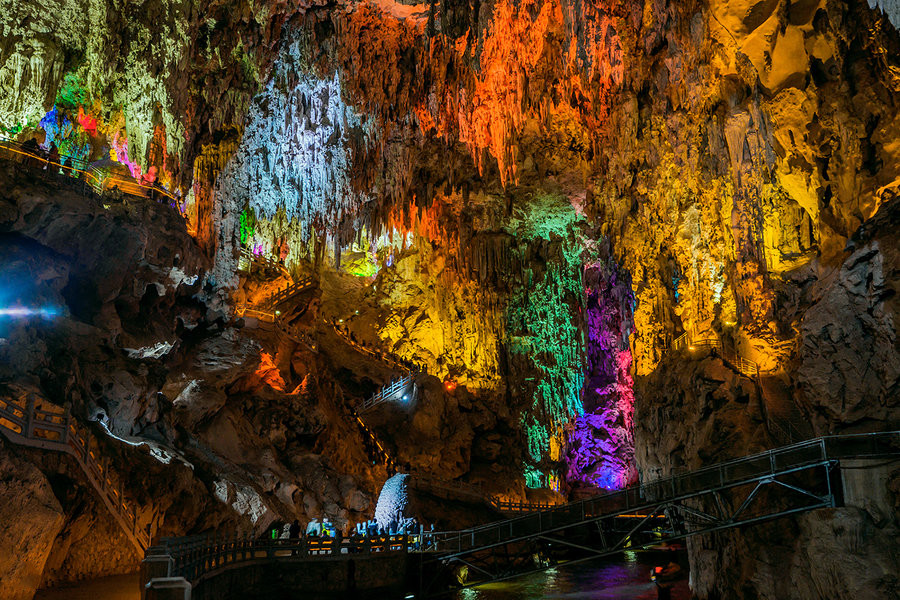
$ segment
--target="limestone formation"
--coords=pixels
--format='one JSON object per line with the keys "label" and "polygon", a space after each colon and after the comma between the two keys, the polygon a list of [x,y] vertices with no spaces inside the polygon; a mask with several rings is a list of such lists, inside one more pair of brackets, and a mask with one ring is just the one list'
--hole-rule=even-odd
{"label": "limestone formation", "polygon": [[[102,440],[152,535],[197,533],[223,524],[258,534],[285,521],[327,517],[341,527],[370,519],[395,471],[480,492],[477,503],[414,492],[423,516],[457,526],[491,518],[486,497],[520,500],[600,492],[820,434],[898,430],[897,241],[900,182],[900,7],[895,0],[503,0],[492,1],[156,0],[0,0],[0,306],[30,318],[0,318],[0,397],[34,397],[65,410]],[[896,594],[896,566],[870,546],[896,551],[894,520],[859,506],[812,513],[775,525],[695,539],[689,545],[693,589],[698,598],[821,598]],[[28,522],[46,522],[43,541],[3,536],[0,564],[21,550],[29,559],[14,575],[16,599],[39,585],[127,569],[133,557],[112,552],[92,570],[72,557],[101,537],[96,509],[79,514],[75,500],[91,494],[68,467],[65,485],[58,485],[59,463],[3,447],[7,492]],[[407,371],[416,379],[416,393],[363,410],[363,400]],[[18,153],[32,139],[73,162],[64,167]],[[277,293],[308,276],[309,288],[281,299]]]}

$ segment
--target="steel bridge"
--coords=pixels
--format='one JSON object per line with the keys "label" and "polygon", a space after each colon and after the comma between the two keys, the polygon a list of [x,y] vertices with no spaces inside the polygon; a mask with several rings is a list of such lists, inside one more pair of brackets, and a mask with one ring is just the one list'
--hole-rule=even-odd
{"label": "steel bridge", "polygon": [[[550,564],[534,561],[534,554],[561,553],[569,555],[554,564],[572,564],[618,553],[626,549],[643,549],[659,542],[633,543],[632,537],[654,520],[664,519],[668,524],[665,540],[673,540],[748,525],[820,508],[842,506],[843,498],[840,477],[840,460],[861,458],[895,458],[900,456],[900,431],[881,433],[822,437],[730,461],[510,519],[464,530],[426,534],[421,548],[423,564],[432,561],[445,571],[465,566],[469,569],[465,587],[509,579],[549,568]],[[434,589],[437,578],[423,583],[418,596],[423,597],[444,591]],[[623,531],[617,524],[628,521],[630,526]]]}
{"label": "steel bridge", "polygon": [[[161,585],[178,578],[186,585],[200,577],[212,577],[225,566],[255,561],[286,561],[285,556],[300,558],[364,552],[404,552],[416,556],[421,575],[416,597],[438,596],[458,589],[441,584],[462,566],[468,569],[467,587],[519,577],[555,566],[578,563],[632,549],[637,550],[657,543],[635,541],[634,536],[652,523],[667,523],[665,539],[670,541],[757,523],[816,509],[842,506],[841,460],[849,459],[897,459],[900,455],[900,431],[822,437],[722,463],[689,472],[470,529],[442,532],[420,532],[373,541],[344,541],[343,546],[314,547],[304,540],[251,541],[222,535],[163,541],[164,548],[150,548],[144,564],[159,563],[160,570],[148,575],[148,586],[157,576]],[[553,563],[533,560],[536,554],[568,552]]]}

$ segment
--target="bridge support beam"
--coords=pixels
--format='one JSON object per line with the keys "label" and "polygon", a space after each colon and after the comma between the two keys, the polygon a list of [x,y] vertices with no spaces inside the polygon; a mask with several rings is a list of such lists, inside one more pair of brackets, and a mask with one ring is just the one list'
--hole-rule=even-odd
{"label": "bridge support beam", "polygon": [[188,581],[181,577],[163,577],[153,579],[145,586],[146,600],[191,600],[191,585]]}

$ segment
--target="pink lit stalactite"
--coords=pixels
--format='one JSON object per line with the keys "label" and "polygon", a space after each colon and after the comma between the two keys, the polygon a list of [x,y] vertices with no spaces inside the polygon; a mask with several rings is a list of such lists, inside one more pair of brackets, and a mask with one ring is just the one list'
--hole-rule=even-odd
{"label": "pink lit stalactite", "polygon": [[129,169],[133,177],[140,178],[142,174],[142,170],[139,164],[130,160],[128,153],[128,139],[116,132],[111,141],[111,150],[115,155],[115,160],[120,163],[126,165]]}

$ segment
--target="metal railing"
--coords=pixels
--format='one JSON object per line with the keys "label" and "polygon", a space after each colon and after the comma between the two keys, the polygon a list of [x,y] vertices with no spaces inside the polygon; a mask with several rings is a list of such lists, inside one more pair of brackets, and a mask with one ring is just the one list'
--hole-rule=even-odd
{"label": "metal railing", "polygon": [[288,323],[278,315],[274,323],[279,331],[292,340],[298,343],[305,345],[310,349],[314,351],[318,350],[317,342],[313,336],[294,325]]}
{"label": "metal railing", "polygon": [[354,416],[360,429],[367,438],[371,446],[371,452],[375,455],[374,457],[382,462],[388,471],[392,474],[397,472],[396,466],[392,458],[373,432],[356,413]]}
{"label": "metal railing", "polygon": [[183,578],[190,582],[195,583],[211,575],[223,567],[249,561],[266,560],[305,560],[348,555],[349,559],[361,555],[405,553],[410,549],[418,547],[421,540],[420,535],[397,535],[373,537],[354,536],[346,539],[307,537],[291,539],[256,539],[238,534],[209,534],[178,538],[162,538],[159,545],[148,549],[147,556],[169,556],[173,561],[170,576]]}
{"label": "metal railing", "polygon": [[11,141],[0,141],[0,156],[19,162],[36,170],[42,171],[49,177],[53,177],[62,173],[77,180],[81,180],[98,194],[116,188],[125,195],[147,198],[154,194],[164,196],[175,202],[179,201],[175,196],[160,186],[145,185],[133,178],[125,178],[113,175],[104,176],[101,169],[95,169],[85,160],[70,156],[60,155],[58,161],[49,161],[49,154],[40,151],[36,152],[20,143]]}
{"label": "metal railing", "polygon": [[527,515],[459,531],[437,532],[428,534],[427,546],[434,551],[452,554],[464,554],[516,541],[538,537],[546,533],[611,516],[649,510],[664,502],[678,501],[717,489],[734,487],[804,468],[824,464],[846,458],[895,456],[900,455],[900,431],[882,433],[820,437],[800,443],[721,463],[683,474],[636,485],[617,491],[558,506]]}
{"label": "metal railing", "polygon": [[238,270],[244,271],[249,273],[252,272],[253,265],[255,264],[260,268],[267,268],[278,271],[287,276],[291,275],[285,265],[265,255],[253,253],[249,248],[240,248],[240,255],[238,265]]}
{"label": "metal railing", "polygon": [[[706,350],[714,352],[725,362],[730,366],[743,375],[751,379],[759,377],[759,365],[755,362],[738,355],[735,351],[725,348],[723,344],[718,338],[710,337],[695,340],[691,341],[687,339],[686,334],[677,339],[678,345],[678,349],[686,349],[689,351],[697,351]],[[674,342],[672,348],[677,349]]]}
{"label": "metal railing", "polygon": [[316,281],[311,277],[306,277],[295,282],[279,290],[259,303],[243,303],[236,306],[235,312],[238,317],[249,316],[259,318],[268,322],[274,322],[281,312],[278,307],[294,296],[314,286]]}
{"label": "metal railing", "polygon": [[311,277],[306,277],[280,290],[259,304],[250,304],[246,303],[237,305],[234,312],[237,317],[246,317],[255,318],[262,322],[273,323],[279,332],[298,343],[304,344],[315,352],[318,346],[313,336],[285,320],[286,314],[277,308],[294,296],[314,286],[316,281]]}
{"label": "metal railing", "polygon": [[336,335],[345,343],[353,348],[360,353],[368,355],[378,361],[389,364],[398,369],[414,372],[427,372],[427,365],[421,364],[416,364],[410,361],[391,354],[380,349],[367,346],[356,341],[349,333],[338,327],[339,323],[332,319],[323,318],[323,322],[330,325]]}
{"label": "metal railing", "polygon": [[365,400],[357,407],[357,411],[361,413],[374,407],[390,399],[399,393],[404,392],[413,398],[407,398],[410,402],[414,401],[416,392],[415,387],[415,383],[416,373],[409,373],[383,387],[371,397]]}
{"label": "metal railing", "polygon": [[36,409],[34,398],[30,394],[24,404],[17,403],[9,399],[0,399],[0,430],[11,442],[25,446],[67,453],[73,456],[102,501],[128,538],[142,554],[150,544],[149,535],[139,527],[136,511],[125,501],[122,480],[114,480],[111,474],[108,460],[101,459],[99,449],[89,432],[80,428],[68,410],[61,412]]}
{"label": "metal railing", "polygon": [[560,505],[560,503],[542,502],[521,502],[492,499],[491,503],[498,511],[512,513],[532,513],[553,508]]}

